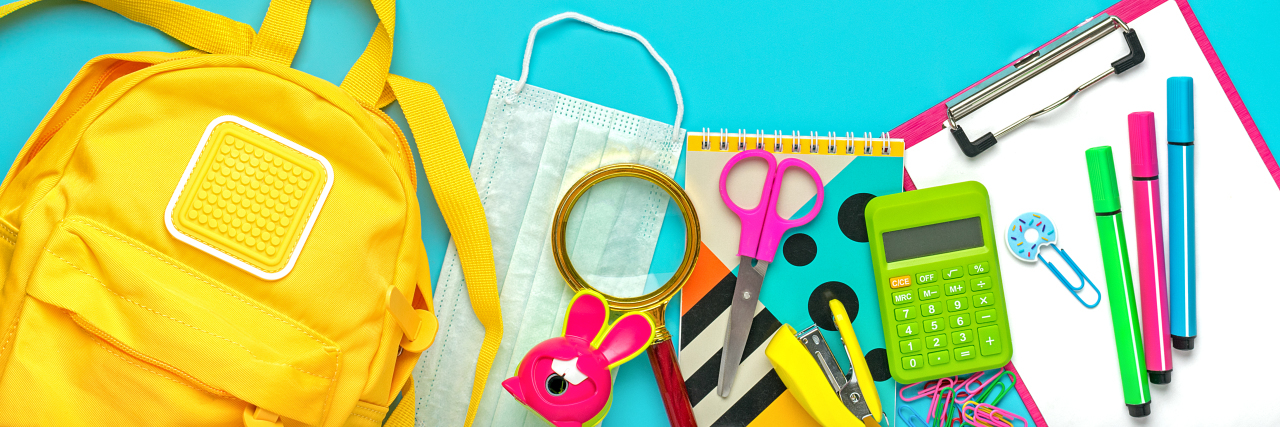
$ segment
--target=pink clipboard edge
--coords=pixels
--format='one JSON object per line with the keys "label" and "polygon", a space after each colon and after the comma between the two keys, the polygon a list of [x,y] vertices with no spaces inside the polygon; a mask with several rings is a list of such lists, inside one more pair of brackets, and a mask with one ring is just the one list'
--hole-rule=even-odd
{"label": "pink clipboard edge", "polygon": [[[1168,1],[1176,1],[1193,35],[1197,41],[1211,68],[1245,128],[1275,184],[1280,188],[1280,168],[1225,69],[1189,4],[1186,0],[1122,0],[1100,13],[1113,15],[1127,22],[1143,15],[1157,6]],[[928,137],[937,134],[939,125],[946,119],[946,103],[967,90],[983,82],[1022,59],[1021,57],[1012,62],[895,128],[890,132],[894,137],[903,138],[908,149]],[[904,167],[904,191],[916,190],[916,186]],[[1040,46],[1041,48],[1071,32],[1069,30]]]}
{"label": "pink clipboard edge", "polygon": [[1014,387],[1022,401],[1035,426],[1042,427],[1048,427],[1047,421],[1045,420],[1027,387],[1023,378],[1014,366],[1012,362],[1008,362],[1004,369],[1011,372],[1018,378],[1014,383]]}

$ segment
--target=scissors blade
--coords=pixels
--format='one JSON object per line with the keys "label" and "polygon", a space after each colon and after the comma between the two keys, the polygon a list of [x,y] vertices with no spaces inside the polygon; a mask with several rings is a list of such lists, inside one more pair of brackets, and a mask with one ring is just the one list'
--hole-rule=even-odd
{"label": "scissors blade", "polygon": [[[730,317],[723,346],[718,387],[718,395],[728,398],[745,348],[746,340],[752,324],[762,285],[764,274],[768,267],[768,261],[758,261],[748,256],[741,256],[737,279],[730,309]],[[754,260],[756,266],[751,266]]]}

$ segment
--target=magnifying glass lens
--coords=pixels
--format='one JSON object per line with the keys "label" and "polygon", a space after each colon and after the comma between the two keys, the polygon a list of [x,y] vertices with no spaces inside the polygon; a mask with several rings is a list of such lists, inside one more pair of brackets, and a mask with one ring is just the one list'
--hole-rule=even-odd
{"label": "magnifying glass lens", "polygon": [[686,230],[680,210],[664,190],[651,182],[636,177],[618,177],[599,182],[587,190],[570,211],[565,230],[567,251],[571,262],[586,283],[605,295],[620,298],[636,298],[656,291],[672,277],[679,267],[684,256]]}

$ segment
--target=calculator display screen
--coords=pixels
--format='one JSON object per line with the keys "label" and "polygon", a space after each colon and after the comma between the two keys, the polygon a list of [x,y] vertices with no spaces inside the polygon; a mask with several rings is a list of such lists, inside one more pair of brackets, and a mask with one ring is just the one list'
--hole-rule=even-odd
{"label": "calculator display screen", "polygon": [[890,263],[903,260],[980,247],[984,245],[982,225],[979,217],[969,218],[882,233],[882,238],[886,261]]}

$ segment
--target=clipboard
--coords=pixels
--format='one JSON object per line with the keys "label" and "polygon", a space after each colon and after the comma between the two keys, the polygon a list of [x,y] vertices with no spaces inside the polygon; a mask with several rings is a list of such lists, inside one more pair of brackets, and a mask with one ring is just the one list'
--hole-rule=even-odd
{"label": "clipboard", "polygon": [[[1124,182],[1129,174],[1126,113],[1153,110],[1157,118],[1157,141],[1165,141],[1165,81],[1169,76],[1190,76],[1196,80],[1199,336],[1193,352],[1174,351],[1173,381],[1170,385],[1152,385],[1152,413],[1144,425],[1194,425],[1212,419],[1213,424],[1280,425],[1280,413],[1272,411],[1210,411],[1211,408],[1248,407],[1262,402],[1264,382],[1226,375],[1228,369],[1252,369],[1270,363],[1263,349],[1272,345],[1248,331],[1274,324],[1271,302],[1280,296],[1274,284],[1276,250],[1271,242],[1280,241],[1280,228],[1234,227],[1253,215],[1273,217],[1280,210],[1280,169],[1186,0],[1125,0],[896,128],[890,134],[907,142],[905,189],[976,179],[988,186],[997,228],[1023,212],[1038,211],[1052,216],[1079,266],[1095,280],[1103,277],[1095,220],[1091,208],[1084,153],[1085,148],[1110,144],[1114,148],[1126,226],[1134,231],[1132,189]],[[1011,254],[1001,251],[1015,362],[1029,381],[1054,385],[1035,389],[1044,419],[1063,425],[1128,425],[1134,422],[1124,407],[1107,302],[1091,310],[1080,306],[1047,270],[1012,260]],[[1122,73],[1097,78],[1107,65],[1133,51],[1124,34],[1126,28],[1137,32],[1145,59]],[[1013,84],[1008,78],[1033,62],[1043,64],[1055,48],[1075,44],[1072,54],[1055,57],[1054,63]],[[973,145],[990,133],[996,142],[971,155],[957,145],[959,133]],[[1079,38],[1104,20],[1115,28],[1087,43]],[[1162,174],[1167,174],[1165,149],[1158,149]],[[980,102],[971,97],[985,90],[988,96]],[[1136,239],[1129,239],[1129,253],[1136,253]]]}

